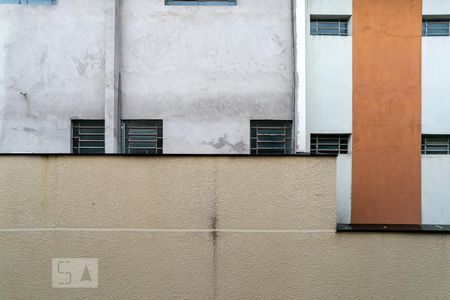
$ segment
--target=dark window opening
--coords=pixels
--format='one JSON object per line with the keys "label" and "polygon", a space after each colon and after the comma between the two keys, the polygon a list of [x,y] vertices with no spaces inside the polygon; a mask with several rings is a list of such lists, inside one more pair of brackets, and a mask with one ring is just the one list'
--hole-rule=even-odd
{"label": "dark window opening", "polygon": [[123,153],[128,154],[133,154],[154,155],[163,153],[163,120],[124,120],[122,123],[122,141]]}
{"label": "dark window opening", "polygon": [[349,140],[350,134],[311,134],[311,154],[347,154],[349,147]]}
{"label": "dark window opening", "polygon": [[349,36],[349,18],[335,18],[331,19],[319,18],[311,18],[310,23],[310,34],[313,35],[337,36]]}
{"label": "dark window opening", "polygon": [[427,155],[450,155],[450,135],[422,135],[422,154]]}
{"label": "dark window opening", "polygon": [[205,6],[209,5],[214,6],[214,5],[219,6],[224,6],[237,5],[237,4],[236,0],[166,0],[165,3],[167,5],[182,5],[201,6]]}
{"label": "dark window opening", "polygon": [[72,154],[105,154],[105,124],[104,120],[72,120]]}
{"label": "dark window opening", "polygon": [[284,121],[262,120],[251,121],[251,155],[282,155],[293,154],[292,124],[292,121]]}
{"label": "dark window opening", "polygon": [[56,4],[56,0],[0,0],[0,4],[8,4],[27,5],[54,5]]}
{"label": "dark window opening", "polygon": [[422,25],[422,36],[449,36],[450,30],[450,19],[424,19]]}

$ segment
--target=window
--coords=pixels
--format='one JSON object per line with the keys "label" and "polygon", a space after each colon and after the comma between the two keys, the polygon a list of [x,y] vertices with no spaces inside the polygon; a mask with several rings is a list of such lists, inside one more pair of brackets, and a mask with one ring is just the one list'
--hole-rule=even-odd
{"label": "window", "polygon": [[122,141],[123,153],[130,154],[163,154],[163,120],[124,120],[122,123]]}
{"label": "window", "polygon": [[72,120],[72,154],[105,154],[105,124],[104,120]]}
{"label": "window", "polygon": [[422,154],[427,155],[450,155],[450,135],[422,135]]}
{"label": "window", "polygon": [[56,0],[0,0],[0,4],[9,4],[28,5],[54,5],[56,4]]}
{"label": "window", "polygon": [[310,24],[310,34],[313,35],[339,36],[348,36],[349,18],[332,18],[334,19],[315,18],[311,17]]}
{"label": "window", "polygon": [[185,5],[202,6],[209,5],[226,6],[237,5],[237,4],[236,0],[166,0],[165,3],[167,5]]}
{"label": "window", "polygon": [[347,154],[349,145],[349,134],[311,134],[311,154]]}
{"label": "window", "polygon": [[280,155],[293,154],[292,124],[292,121],[283,121],[261,120],[251,121],[251,155]]}
{"label": "window", "polygon": [[448,19],[424,19],[422,25],[422,36],[449,36],[449,30],[450,20]]}

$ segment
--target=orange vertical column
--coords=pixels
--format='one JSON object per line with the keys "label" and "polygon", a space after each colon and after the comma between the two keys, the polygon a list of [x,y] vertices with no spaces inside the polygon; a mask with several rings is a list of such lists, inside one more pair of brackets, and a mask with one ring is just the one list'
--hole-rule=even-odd
{"label": "orange vertical column", "polygon": [[422,0],[353,0],[353,115],[352,224],[421,224],[421,52]]}

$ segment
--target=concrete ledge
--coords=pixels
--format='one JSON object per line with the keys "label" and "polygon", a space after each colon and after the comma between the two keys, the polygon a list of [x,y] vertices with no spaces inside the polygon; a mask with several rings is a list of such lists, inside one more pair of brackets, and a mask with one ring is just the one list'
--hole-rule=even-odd
{"label": "concrete ledge", "polygon": [[412,233],[450,233],[450,225],[421,225],[399,224],[337,224],[336,229],[337,232],[389,232]]}

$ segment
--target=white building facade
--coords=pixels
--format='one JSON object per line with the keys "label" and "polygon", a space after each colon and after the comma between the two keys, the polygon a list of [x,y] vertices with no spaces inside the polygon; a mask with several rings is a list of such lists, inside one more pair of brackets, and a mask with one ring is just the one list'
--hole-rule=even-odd
{"label": "white building facade", "polygon": [[245,0],[233,5],[217,3],[213,5],[169,5],[161,0],[132,0],[122,1],[100,0],[59,0],[53,5],[0,5],[1,32],[0,37],[1,55],[0,92],[1,106],[0,151],[5,153],[14,152],[41,153],[72,153],[71,120],[105,120],[105,153],[122,153],[120,126],[122,120],[161,120],[163,129],[163,154],[250,154],[250,120],[294,120],[294,81],[293,14],[291,1],[270,1]]}

